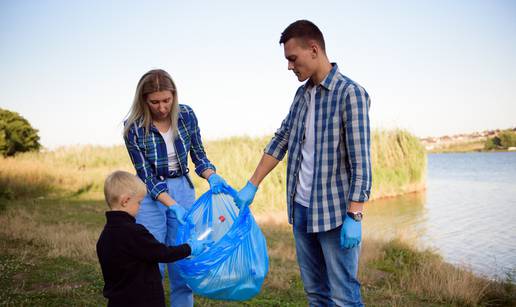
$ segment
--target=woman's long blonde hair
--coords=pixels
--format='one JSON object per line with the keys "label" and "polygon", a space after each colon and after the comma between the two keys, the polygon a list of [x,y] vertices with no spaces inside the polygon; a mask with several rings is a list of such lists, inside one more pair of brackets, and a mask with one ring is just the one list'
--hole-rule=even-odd
{"label": "woman's long blonde hair", "polygon": [[179,108],[178,101],[177,89],[173,80],[169,74],[165,71],[160,69],[156,69],[150,71],[143,75],[138,83],[132,105],[124,127],[124,136],[127,137],[130,128],[133,124],[142,125],[145,129],[146,136],[150,130],[150,127],[152,123],[152,116],[146,101],[148,94],[161,91],[169,90],[172,94],[172,105],[170,114],[171,120],[171,126],[174,139],[177,134],[177,128]]}

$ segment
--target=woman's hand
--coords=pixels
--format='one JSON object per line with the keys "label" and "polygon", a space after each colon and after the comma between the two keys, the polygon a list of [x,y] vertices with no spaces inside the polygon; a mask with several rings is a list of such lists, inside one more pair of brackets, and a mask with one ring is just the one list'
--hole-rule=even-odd
{"label": "woman's hand", "polygon": [[215,194],[221,193],[224,187],[228,187],[228,185],[224,179],[219,175],[215,173],[212,173],[208,178],[208,183],[209,181],[211,191]]}
{"label": "woman's hand", "polygon": [[185,221],[184,217],[186,213],[186,211],[182,206],[177,203],[176,203],[173,205],[168,207],[168,209],[171,213],[175,215],[176,218],[181,225],[185,225]]}

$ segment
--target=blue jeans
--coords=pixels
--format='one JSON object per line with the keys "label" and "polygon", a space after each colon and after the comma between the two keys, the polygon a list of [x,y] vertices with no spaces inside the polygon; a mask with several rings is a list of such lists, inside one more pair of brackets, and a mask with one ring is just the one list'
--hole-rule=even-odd
{"label": "blue jeans", "polygon": [[363,306],[360,293],[360,284],[357,279],[358,265],[360,247],[345,249],[340,249],[340,231],[342,226],[325,232],[313,233],[307,233],[307,208],[299,204],[295,203],[294,212],[294,222],[293,229],[296,248],[297,259],[306,294],[310,306]]}
{"label": "blue jeans", "polygon": [[[170,246],[175,245],[175,240],[178,226],[178,222],[174,215],[169,213],[166,207],[158,201],[154,201],[148,194],[143,200],[136,218],[136,222],[146,227],[154,236],[157,240]],[[165,267],[167,267],[169,276],[170,286],[170,300],[171,306],[185,307],[193,306],[193,294],[191,289],[180,276],[173,263],[164,264],[160,263],[160,270],[163,277],[165,276]],[[191,207],[195,200],[195,193],[193,188],[191,188],[185,176],[175,178],[166,179],[170,196],[187,210]]]}

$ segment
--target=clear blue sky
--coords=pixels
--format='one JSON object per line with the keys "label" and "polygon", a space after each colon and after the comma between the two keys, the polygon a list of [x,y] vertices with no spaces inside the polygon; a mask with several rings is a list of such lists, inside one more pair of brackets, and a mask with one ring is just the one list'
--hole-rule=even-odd
{"label": "clear blue sky", "polygon": [[338,63],[342,73],[364,86],[372,98],[371,119],[373,128],[404,128],[421,137],[516,126],[516,1],[225,1],[0,1],[0,107],[19,112],[40,130],[41,142],[48,147],[76,144],[122,144],[121,123],[129,109],[138,79],[149,69],[162,68],[171,73],[178,86],[180,102],[191,105],[198,117],[204,139],[214,139],[235,135],[263,135],[273,133],[286,115],[299,82],[288,68],[278,39],[285,26],[298,19],[310,19],[324,32],[329,59]]}

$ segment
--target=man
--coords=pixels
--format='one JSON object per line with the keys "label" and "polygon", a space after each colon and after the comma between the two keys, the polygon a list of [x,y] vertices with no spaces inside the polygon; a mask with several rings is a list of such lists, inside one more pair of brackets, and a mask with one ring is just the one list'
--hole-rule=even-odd
{"label": "man", "polygon": [[362,306],[359,283],[357,279],[358,262],[361,236],[361,223],[363,203],[369,199],[371,183],[369,109],[370,101],[368,94],[362,87],[339,72],[337,64],[328,62],[323,35],[316,25],[306,20],[299,20],[288,26],[281,35],[280,44],[284,44],[284,53],[288,63],[288,69],[293,71],[300,82],[309,80],[298,88],[288,114],[266,148],[257,168],[245,187],[238,192],[237,203],[239,207],[250,205],[260,183],[288,152],[287,181],[287,199],[289,223],[293,224],[296,252],[304,287],[310,306]]}

